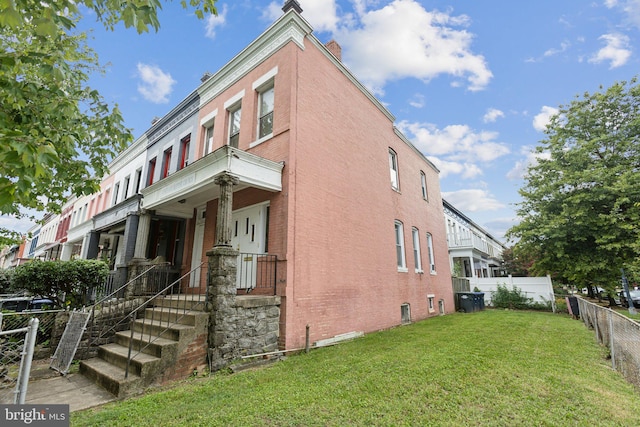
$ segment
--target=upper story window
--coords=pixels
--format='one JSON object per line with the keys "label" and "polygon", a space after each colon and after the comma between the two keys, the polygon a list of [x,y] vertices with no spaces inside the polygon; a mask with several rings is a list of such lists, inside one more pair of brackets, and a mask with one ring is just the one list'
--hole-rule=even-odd
{"label": "upper story window", "polygon": [[399,183],[398,164],[397,155],[393,149],[389,149],[389,163],[390,171],[391,185],[394,190],[399,190]]}
{"label": "upper story window", "polygon": [[428,251],[429,265],[430,273],[436,273],[435,256],[434,257],[433,240],[431,233],[427,233],[427,247]]}
{"label": "upper story window", "polygon": [[123,200],[126,200],[128,196],[128,192],[130,183],[130,176],[128,176],[124,179],[123,190]]}
{"label": "upper story window", "polygon": [[181,139],[180,144],[180,153],[179,170],[187,166],[189,162],[189,158],[190,144],[191,136],[190,134]]}
{"label": "upper story window", "polygon": [[204,126],[204,132],[203,155],[207,155],[213,151],[213,140],[214,122],[212,121],[208,126]]}
{"label": "upper story window", "polygon": [[414,257],[415,273],[423,273],[421,262],[421,258],[419,238],[419,232],[417,228],[413,227],[412,229],[413,251]]}
{"label": "upper story window", "polygon": [[162,179],[168,176],[169,174],[171,160],[172,154],[172,147],[171,147],[164,151],[162,167],[160,179]]}
{"label": "upper story window", "polygon": [[138,193],[140,189],[142,174],[142,168],[140,168],[136,170],[135,174],[134,189],[133,194],[138,194]]}
{"label": "upper story window", "polygon": [[422,171],[420,171],[421,185],[422,195],[423,199],[428,201],[427,182],[425,173]]}
{"label": "upper story window", "polygon": [[149,161],[147,175],[147,186],[149,186],[154,183],[153,182],[155,173],[156,162],[156,158],[154,158]]}
{"label": "upper story window", "polygon": [[395,221],[395,237],[396,247],[397,265],[398,271],[406,272],[407,270],[406,266],[405,249],[404,244],[403,223],[400,221]]}
{"label": "upper story window", "polygon": [[258,138],[262,138],[273,133],[273,121],[274,99],[274,87],[270,86],[259,93],[258,125]]}
{"label": "upper story window", "polygon": [[238,149],[240,128],[241,112],[241,105],[239,105],[234,109],[229,111],[229,138],[228,145]]}
{"label": "upper story window", "polygon": [[116,205],[118,200],[119,193],[120,183],[116,183],[114,189],[112,204],[112,205]]}

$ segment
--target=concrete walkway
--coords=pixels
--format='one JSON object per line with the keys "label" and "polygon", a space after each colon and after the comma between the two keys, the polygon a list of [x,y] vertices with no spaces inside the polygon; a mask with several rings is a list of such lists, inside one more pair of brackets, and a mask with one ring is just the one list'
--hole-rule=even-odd
{"label": "concrete walkway", "polygon": [[71,412],[89,408],[117,400],[115,396],[91,381],[82,375],[77,373],[73,373],[66,376],[60,376],[56,374],[54,377],[41,379],[30,379],[27,390],[27,394],[25,403],[30,404],[69,404]]}

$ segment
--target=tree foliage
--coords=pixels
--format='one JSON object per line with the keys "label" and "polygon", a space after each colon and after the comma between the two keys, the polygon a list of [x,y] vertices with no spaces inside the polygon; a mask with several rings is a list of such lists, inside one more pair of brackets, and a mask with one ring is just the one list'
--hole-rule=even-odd
{"label": "tree foliage", "polygon": [[[89,8],[95,12],[99,21],[110,29],[121,23],[127,28],[134,27],[139,33],[159,29],[158,12],[162,4],[156,0],[58,0],[51,2],[27,0],[0,1],[0,214],[20,215],[24,208],[57,212],[70,194],[90,194],[98,189],[99,180],[107,173],[108,161],[132,140],[131,132],[126,127],[118,107],[108,105],[96,90],[87,85],[91,74],[104,71],[95,53],[87,44],[87,34],[75,31],[75,25],[82,17],[82,9]],[[216,13],[213,0],[182,0],[182,7],[192,7],[201,19],[207,13]]]}
{"label": "tree foliage", "polygon": [[83,260],[79,259],[71,261],[42,261],[36,260],[19,266],[14,269],[11,278],[11,286],[14,291],[27,291],[31,294],[51,299],[55,303],[55,307],[60,307],[78,308],[83,306],[88,292],[93,288],[97,288],[103,284],[109,272],[108,264],[98,260]]}
{"label": "tree foliage", "polygon": [[546,137],[536,149],[539,161],[530,167],[520,192],[523,199],[516,210],[522,222],[508,230],[508,237],[517,241],[516,248],[534,259],[531,271],[538,274],[549,273],[564,281],[578,286],[593,285],[611,288],[618,282],[621,267],[637,265],[640,245],[640,88],[634,78],[629,82],[620,82],[593,94],[587,93],[573,100],[569,105],[561,107],[546,129]]}
{"label": "tree foliage", "polygon": [[523,251],[519,251],[516,247],[512,246],[504,250],[502,254],[503,266],[507,273],[515,277],[527,277],[529,274],[529,270],[533,262],[531,258]]}

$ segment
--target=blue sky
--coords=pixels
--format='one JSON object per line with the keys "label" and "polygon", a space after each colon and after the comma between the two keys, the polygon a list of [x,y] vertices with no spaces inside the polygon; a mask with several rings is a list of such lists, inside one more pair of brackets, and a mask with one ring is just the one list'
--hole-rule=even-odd
{"label": "blue sky", "polygon": [[[302,16],[313,26],[315,35],[324,43],[334,38],[342,47],[343,63],[396,115],[396,124],[441,171],[441,189],[445,198],[500,240],[506,230],[517,221],[514,204],[518,202],[523,172],[533,159],[531,151],[544,136],[543,127],[559,105],[567,104],[577,95],[610,86],[613,82],[632,79],[639,71],[640,0],[441,1],[437,0],[298,0],[303,9]],[[281,15],[282,1],[239,0],[217,2],[218,16],[199,21],[192,12],[181,8],[179,2],[163,3],[160,32],[140,35],[123,27],[107,33],[88,12],[78,28],[92,31],[91,45],[107,68],[106,75],[93,77],[91,83],[109,103],[117,103],[136,137],[146,131],[155,116],[161,117],[197,87],[204,71],[216,72]],[[2,218],[0,225],[23,230],[27,224]]]}

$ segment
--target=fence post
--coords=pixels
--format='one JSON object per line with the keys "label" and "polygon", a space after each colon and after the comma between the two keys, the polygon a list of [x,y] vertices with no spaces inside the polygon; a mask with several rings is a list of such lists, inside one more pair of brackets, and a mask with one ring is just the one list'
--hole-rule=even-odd
{"label": "fence post", "polygon": [[36,318],[32,318],[29,322],[28,330],[26,334],[24,348],[23,346],[22,360],[20,366],[18,381],[16,388],[16,394],[14,402],[16,404],[23,404],[25,403],[28,384],[35,345],[39,320]]}
{"label": "fence post", "polygon": [[615,357],[615,351],[614,342],[615,344],[614,335],[614,331],[613,312],[611,309],[609,314],[610,342],[610,352],[612,363],[612,367],[615,371],[616,368]]}

